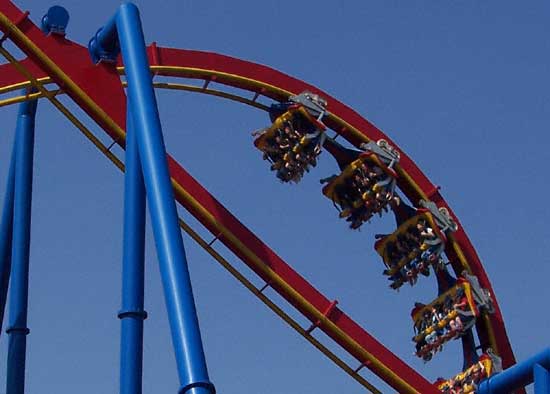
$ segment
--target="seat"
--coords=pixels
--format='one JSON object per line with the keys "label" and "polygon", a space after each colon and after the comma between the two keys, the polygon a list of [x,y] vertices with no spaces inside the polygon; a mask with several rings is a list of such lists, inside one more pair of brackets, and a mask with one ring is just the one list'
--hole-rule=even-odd
{"label": "seat", "polygon": [[[326,178],[330,181],[322,189],[323,194],[330,199],[338,210],[340,217],[345,218],[349,222],[352,229],[358,228],[375,214],[381,215],[388,210],[387,207],[394,195],[397,175],[392,167],[398,160],[398,154],[388,155],[386,151],[382,150],[378,144],[365,145],[366,151],[359,154],[357,158],[348,164],[339,175]],[[387,146],[384,141],[383,146]]]}
{"label": "seat", "polygon": [[462,336],[473,327],[480,315],[485,312],[491,313],[487,306],[491,302],[485,301],[480,303],[475,294],[477,278],[471,274],[466,277],[459,277],[455,285],[442,294],[428,305],[416,304],[411,314],[413,321],[415,335],[412,339],[415,343],[417,356],[424,359],[431,359],[434,353],[441,349],[444,343]]}
{"label": "seat", "polygon": [[321,152],[322,146],[326,137],[325,133],[326,128],[320,119],[326,114],[321,104],[323,100],[314,95],[304,93],[300,95],[291,97],[288,103],[273,104],[270,115],[273,120],[272,125],[264,129],[253,133],[256,138],[253,143],[263,154],[263,158],[271,163],[271,170],[276,172],[278,178],[283,182],[298,182],[304,174],[317,164],[317,157]]}

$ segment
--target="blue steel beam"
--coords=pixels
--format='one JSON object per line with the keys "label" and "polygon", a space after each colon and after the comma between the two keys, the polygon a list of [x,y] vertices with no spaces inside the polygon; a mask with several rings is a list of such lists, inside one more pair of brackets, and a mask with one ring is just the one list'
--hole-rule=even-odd
{"label": "blue steel beam", "polygon": [[539,364],[535,364],[533,369],[534,381],[534,394],[550,394],[550,374],[548,369]]}
{"label": "blue steel beam", "polygon": [[0,226],[0,333],[2,329],[8,290],[11,266],[11,258],[13,227],[13,213],[15,172],[15,143],[11,157],[9,170]]}
{"label": "blue steel beam", "polygon": [[14,207],[12,256],[10,299],[10,324],[6,331],[9,335],[7,373],[7,394],[24,394],[26,350],[26,337],[29,332],[27,324],[29,261],[33,162],[34,140],[34,131],[37,100],[22,103],[19,110],[15,142],[15,152],[16,156],[15,170]]}
{"label": "blue steel beam", "polygon": [[132,116],[129,109],[127,115],[127,123],[125,169],[124,227],[123,256],[122,283],[122,308],[118,315],[121,321],[120,376],[120,394],[142,394],[143,340],[143,321],[148,317],[144,307],[144,253],[145,231],[145,189],[134,131],[132,125]]}
{"label": "blue steel beam", "polygon": [[[497,394],[510,393],[517,389],[524,387],[531,383],[535,380],[534,375],[534,370],[536,365],[546,370],[550,370],[550,347],[530,358],[507,369],[487,379],[480,384],[476,394]],[[544,391],[543,394],[549,394],[549,391]],[[542,375],[539,370],[540,375]],[[539,384],[544,385],[544,383]]]}
{"label": "blue steel beam", "polygon": [[106,61],[115,62],[117,57],[120,52],[120,49],[117,32],[117,14],[115,14],[107,23],[106,25],[99,29],[89,42],[88,47],[92,60],[95,64],[101,61]]}
{"label": "blue steel beam", "polygon": [[[215,389],[209,378],[202,343],[185,252],[177,219],[177,214],[166,157],[166,151],[147,58],[144,38],[138,8],[130,2],[121,5],[116,15],[116,29],[126,71],[128,86],[128,97],[133,117],[135,134],[140,157],[159,263],[181,387],[180,394],[214,394]],[[113,18],[94,38],[103,50],[116,49],[116,37],[113,37]],[[90,51],[93,59],[98,57],[93,52],[94,44],[90,42]]]}

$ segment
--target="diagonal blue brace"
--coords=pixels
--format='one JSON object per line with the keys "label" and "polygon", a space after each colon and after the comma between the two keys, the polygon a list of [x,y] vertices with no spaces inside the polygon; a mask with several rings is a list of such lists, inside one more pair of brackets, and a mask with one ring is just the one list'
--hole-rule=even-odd
{"label": "diagonal blue brace", "polygon": [[550,348],[546,348],[545,350],[523,361],[516,364],[501,372],[496,374],[481,382],[475,394],[496,394],[511,393],[534,382],[535,384],[535,394],[550,394],[550,379],[549,375],[550,365]]}
{"label": "diagonal blue brace", "polygon": [[6,190],[2,212],[0,227],[0,332],[2,328],[8,290],[11,266],[11,258],[13,227],[13,213],[15,172],[15,149],[11,157]]}
{"label": "diagonal blue brace", "polygon": [[24,394],[26,351],[26,337],[29,332],[27,323],[30,235],[32,188],[34,137],[35,119],[37,100],[22,103],[19,110],[15,141],[15,177],[13,223],[13,233],[10,299],[10,324],[6,331],[9,335],[6,394]]}
{"label": "diagonal blue brace", "polygon": [[144,253],[145,231],[145,189],[133,125],[130,109],[127,114],[127,122],[125,168],[124,226],[122,282],[122,308],[118,315],[121,321],[120,376],[120,394],[142,394],[143,339],[143,321],[148,317],[144,309]]}
{"label": "diagonal blue brace", "polygon": [[550,394],[550,374],[549,370],[545,367],[539,364],[535,364],[533,368],[534,388],[534,394]]}
{"label": "diagonal blue brace", "polygon": [[121,5],[116,15],[92,39],[89,44],[91,57],[95,61],[115,59],[120,45],[128,83],[128,97],[144,179],[152,226],[157,252],[181,387],[179,394],[215,394],[215,387],[209,380],[185,252],[177,218],[177,214],[168,166],[156,100],[153,88],[139,12],[136,6],[130,2]]}

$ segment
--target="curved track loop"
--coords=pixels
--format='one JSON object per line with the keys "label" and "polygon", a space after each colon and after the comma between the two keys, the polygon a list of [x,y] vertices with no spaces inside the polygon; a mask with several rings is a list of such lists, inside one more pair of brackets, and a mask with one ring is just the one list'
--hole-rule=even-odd
{"label": "curved track loop", "polygon": [[[173,159],[168,157],[176,198],[187,209],[208,229],[299,311],[357,359],[399,392],[429,394],[438,392],[436,388],[393,354],[337,307],[331,309],[331,302],[306,281],[230,213]],[[126,99],[117,71],[112,65],[91,65],[86,48],[58,36],[46,36],[18,9],[9,0],[0,3],[0,28],[29,58],[21,62],[24,67],[9,65],[0,66],[0,92],[12,90],[31,81],[47,96],[54,96],[52,92],[45,91],[38,79],[48,77],[77,103],[120,145],[124,146],[125,110]],[[355,146],[363,142],[383,138],[396,145],[377,128],[351,109],[317,88],[265,66],[217,54],[196,51],[160,48],[154,44],[149,47],[149,58],[152,71],[157,75],[200,79],[236,87],[280,101],[287,99],[289,95],[308,90],[315,92],[327,99],[331,114],[325,123]],[[483,347],[492,347],[502,357],[505,368],[515,363],[513,353],[507,337],[499,307],[484,269],[463,227],[451,236],[446,252],[457,274],[465,269],[477,276],[481,284],[493,293],[496,312],[478,324],[478,333]],[[454,215],[435,186],[428,179],[408,156],[401,151],[402,159],[397,169],[399,176],[399,187],[410,200],[430,199],[440,207],[447,207],[455,219]]]}

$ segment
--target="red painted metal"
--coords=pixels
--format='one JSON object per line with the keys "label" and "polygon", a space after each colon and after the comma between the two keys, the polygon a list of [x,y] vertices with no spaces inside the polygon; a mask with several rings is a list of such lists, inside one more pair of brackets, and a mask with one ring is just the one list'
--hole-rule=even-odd
{"label": "red painted metal", "polygon": [[[6,86],[19,83],[25,82],[26,79],[11,63],[8,63],[0,65],[0,86]],[[39,79],[47,76],[47,74],[38,67],[35,63],[28,59],[21,60],[22,65],[32,73],[35,78]]]}
{"label": "red painted metal", "polygon": [[[19,27],[20,24],[27,19],[27,18],[30,14],[30,12],[28,11],[26,11],[24,12],[18,16],[18,19],[14,20],[13,23],[15,26]],[[0,43],[2,43],[6,41],[10,36],[10,32],[5,32],[1,38],[0,39]]]}
{"label": "red painted metal", "polygon": [[[323,312],[323,316],[327,318],[330,318],[330,316],[336,307],[339,301],[335,300],[329,304],[329,305],[325,311]],[[321,320],[315,320],[306,331],[307,333],[311,333],[313,330],[321,325]]]}
{"label": "red painted metal", "polygon": [[[326,98],[331,112],[362,132],[372,140],[385,139],[393,145],[398,146],[377,128],[353,110],[313,86],[265,66],[214,53],[163,48],[154,45],[149,51],[151,64],[188,67],[235,75],[246,78],[238,80],[222,75],[217,75],[216,82],[267,95],[276,100],[286,98],[257,87],[253,81],[259,81],[295,93],[309,90]],[[113,66],[92,64],[86,48],[60,36],[45,36],[28,18],[24,18],[19,26],[31,40],[121,127],[125,127],[126,99],[118,76]],[[168,157],[172,177],[215,218],[321,313],[329,309],[331,302],[288,265],[229,212],[173,159]],[[438,393],[435,387],[393,354],[338,308],[334,307],[330,314],[330,320],[366,350],[371,353],[422,394]],[[401,165],[425,193],[432,194],[432,200],[439,206],[446,206],[453,216],[458,221],[437,189],[408,156],[401,152]],[[455,237],[480,283],[494,294],[481,262],[461,226]],[[516,363],[506,333],[501,314],[495,299],[496,312],[491,319],[500,353],[506,367]],[[35,78],[53,75],[47,64],[27,53],[32,59],[24,61]],[[0,67],[0,86],[9,85],[27,80],[15,72],[12,66],[4,65]],[[22,12],[8,0],[0,3],[0,11],[13,21],[22,18]],[[215,235],[219,234],[219,230],[209,224],[198,210],[183,201],[179,201]],[[220,240],[245,262],[253,267],[253,263],[227,237],[219,236]],[[161,71],[156,74],[182,76],[210,80],[210,74]],[[347,129],[327,122],[328,127],[336,128],[342,136],[355,145],[361,143]],[[420,199],[416,191],[402,182],[400,188],[413,201]],[[89,115],[91,109],[71,90],[66,91]],[[361,362],[378,372],[352,348],[345,348]],[[113,130],[101,120],[95,120],[111,137],[116,138]],[[291,299],[283,290],[271,285],[284,297],[292,303]],[[447,250],[450,259],[456,264],[453,250]],[[484,327],[480,326],[481,340],[487,343],[487,338],[483,335]],[[316,318],[301,310],[313,323]],[[254,269],[263,279],[268,280],[258,269]],[[15,44],[24,50],[24,45],[14,40]],[[61,81],[55,81],[62,87]]]}
{"label": "red painted metal", "polygon": [[[356,112],[326,93],[311,85],[266,66],[223,55],[207,52],[166,48],[158,48],[162,65],[176,65],[237,75],[248,80],[236,81],[229,77],[219,76],[216,82],[252,91],[257,89],[251,81],[258,81],[278,87],[294,93],[298,93],[307,90],[318,94],[327,100],[329,111],[365,134],[369,139],[374,140],[384,139],[399,150],[401,156],[400,165],[411,177],[425,194],[430,195],[432,200],[439,207],[446,207],[454,219],[459,225],[459,229],[453,235],[460,246],[469,264],[473,274],[477,276],[481,285],[490,291],[495,302],[495,313],[490,316],[494,330],[499,353],[503,359],[503,364],[506,368],[516,363],[506,332],[500,309],[490,282],[481,262],[473,246],[458,219],[440,193],[439,188],[430,181],[407,155],[386,135],[379,129]],[[326,125],[333,129],[339,130],[339,134],[351,143],[358,147],[361,142],[349,130],[327,120]],[[421,197],[415,190],[404,183],[402,179],[398,179],[398,185],[405,195],[412,201],[419,201]],[[452,249],[447,248],[446,252],[458,275],[463,267],[459,265],[457,255]],[[161,71],[158,75],[173,76],[184,76],[190,78],[197,78],[196,73]],[[479,332],[483,346],[490,346],[485,327],[481,326]],[[264,91],[263,94],[277,100],[282,100],[284,97]],[[206,73],[198,78],[209,78]]]}
{"label": "red painted metal", "polygon": [[[110,66],[102,64],[96,65],[92,64],[86,48],[59,35],[46,35],[28,18],[24,18],[18,26],[33,43],[38,47],[60,68],[75,81],[79,84],[80,88],[84,91],[103,109],[110,108],[110,114],[114,121],[120,125],[125,126],[125,96],[118,73]],[[0,1],[0,11],[12,21],[18,21],[23,13],[10,1]],[[52,75],[52,70],[37,58],[33,58],[32,54],[26,53],[31,62],[35,63],[34,73],[38,67],[42,73],[32,74],[35,78]],[[89,110],[84,104],[79,97],[75,96],[71,91],[67,90],[67,94],[89,114]],[[8,80],[2,75],[1,79],[11,84],[23,81],[26,79],[19,77],[15,82]],[[22,43],[17,41],[14,37],[9,37],[23,52]],[[107,131],[108,125],[98,121],[99,125]],[[59,81],[55,81],[62,90],[64,85]]]}
{"label": "red painted metal", "polygon": [[[177,180],[180,185],[226,228],[233,234],[286,282],[321,313],[330,310],[331,302],[293,269],[272,250],[249,230],[190,175],[173,160],[169,160],[170,171],[173,178]],[[335,306],[330,313],[329,319],[351,337],[364,349],[372,354],[422,394],[438,393],[436,388],[386,348],[342,311]],[[236,255],[254,270],[265,281],[269,280],[239,248],[224,236],[220,235],[218,239],[223,243]],[[207,222],[200,211],[189,205],[184,201],[179,202],[214,234],[218,234],[218,229]],[[274,283],[270,286],[280,294],[312,322],[317,321],[316,317],[301,309],[285,291]],[[355,349],[344,346],[337,338],[331,337],[361,362],[367,361],[359,355]],[[375,373],[380,372],[372,365],[368,365]],[[394,382],[385,380],[392,387]],[[323,331],[323,323],[318,326]]]}

